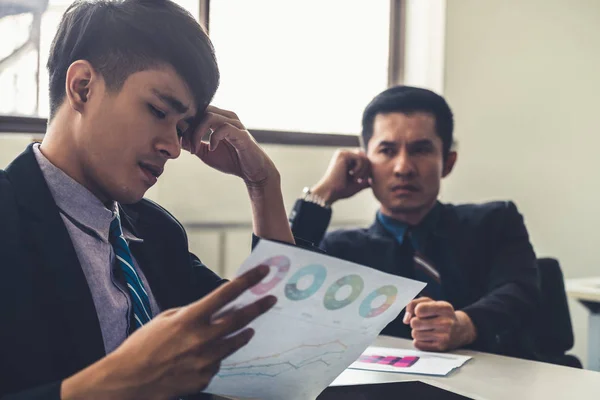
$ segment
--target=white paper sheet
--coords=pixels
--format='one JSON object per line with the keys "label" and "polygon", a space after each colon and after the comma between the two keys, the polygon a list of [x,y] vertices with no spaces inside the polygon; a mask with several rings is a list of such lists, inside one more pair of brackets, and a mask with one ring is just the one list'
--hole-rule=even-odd
{"label": "white paper sheet", "polygon": [[221,395],[244,398],[300,400],[312,400],[361,354],[380,332],[424,287],[424,283],[386,274],[376,270],[296,247],[261,240],[239,270],[238,275],[257,265],[266,264],[271,265],[271,272],[261,283],[238,299],[232,306],[240,307],[268,294],[277,295],[278,301],[275,307],[250,325],[257,332],[248,345],[222,362],[220,370],[205,392]]}
{"label": "white paper sheet", "polygon": [[368,347],[358,359],[348,368],[356,369],[376,371],[445,376],[454,369],[459,368],[472,357],[445,353],[421,352],[422,351],[377,347]]}

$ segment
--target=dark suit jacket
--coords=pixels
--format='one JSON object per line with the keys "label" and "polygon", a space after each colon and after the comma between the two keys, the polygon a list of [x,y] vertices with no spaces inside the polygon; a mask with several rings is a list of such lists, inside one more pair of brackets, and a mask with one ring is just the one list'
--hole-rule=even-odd
{"label": "dark suit jacket", "polygon": [[[440,204],[439,215],[432,233],[431,245],[425,248],[424,255],[433,262],[440,273],[445,297],[456,309],[465,311],[471,318],[478,332],[478,339],[471,347],[478,350],[534,359],[538,358],[528,327],[528,323],[536,311],[540,295],[538,271],[534,252],[530,243],[523,219],[512,202],[494,202],[478,205],[462,205]],[[324,235],[332,212],[315,204],[298,200],[291,214],[290,221],[294,235],[315,243],[320,243],[323,250],[333,256],[364,265],[392,274],[401,275],[399,264],[402,258],[397,240],[376,220],[370,228],[340,230]],[[402,314],[381,333],[410,338],[410,330],[401,321]]]}
{"label": "dark suit jacket", "polygon": [[[30,147],[0,174],[0,399],[59,399],[60,381],[104,357],[104,347],[99,324],[91,294],[68,233]],[[224,281],[204,266],[198,258],[189,252],[186,234],[180,223],[164,209],[147,199],[135,204],[122,207],[123,224],[137,236],[144,239],[144,243],[131,243],[131,250],[148,280],[157,301],[162,309],[186,305],[204,296]]]}

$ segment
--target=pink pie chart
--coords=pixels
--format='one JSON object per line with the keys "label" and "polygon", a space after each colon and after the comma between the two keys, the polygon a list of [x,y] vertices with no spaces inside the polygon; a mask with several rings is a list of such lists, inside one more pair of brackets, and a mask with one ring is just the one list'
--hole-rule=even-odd
{"label": "pink pie chart", "polygon": [[275,270],[275,274],[272,278],[267,281],[261,282],[250,289],[251,292],[256,295],[262,295],[268,292],[274,288],[278,283],[282,281],[287,274],[290,268],[290,260],[285,256],[280,255],[272,257],[260,263],[259,265],[266,265]]}

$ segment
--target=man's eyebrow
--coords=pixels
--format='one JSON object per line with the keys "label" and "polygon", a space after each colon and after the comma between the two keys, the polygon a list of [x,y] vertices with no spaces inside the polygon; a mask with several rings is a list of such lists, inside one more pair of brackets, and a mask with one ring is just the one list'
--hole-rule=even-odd
{"label": "man's eyebrow", "polygon": [[180,100],[175,97],[171,95],[165,94],[156,89],[152,89],[152,92],[160,99],[166,103],[175,111],[180,114],[185,114],[189,109],[189,107],[184,105]]}
{"label": "man's eyebrow", "polygon": [[[173,110],[180,114],[186,114],[190,107],[184,105],[180,100],[175,97],[171,95],[165,94],[157,89],[152,89],[152,91],[155,95],[169,106]],[[185,121],[190,127],[194,123],[195,119],[195,115],[185,119]]]}
{"label": "man's eyebrow", "polygon": [[397,143],[393,141],[385,141],[385,140],[378,143],[378,147],[396,147],[397,145]]}
{"label": "man's eyebrow", "polygon": [[410,143],[408,144],[414,146],[425,145],[433,145],[433,141],[430,139],[420,139]]}

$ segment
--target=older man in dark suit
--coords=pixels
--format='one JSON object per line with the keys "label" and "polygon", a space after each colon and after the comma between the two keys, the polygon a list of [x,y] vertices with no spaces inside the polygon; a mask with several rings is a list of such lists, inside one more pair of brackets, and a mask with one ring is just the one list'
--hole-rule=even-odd
{"label": "older man in dark suit", "polygon": [[[536,353],[526,327],[536,310],[539,294],[536,260],[522,217],[512,202],[463,205],[442,204],[438,201],[441,179],[449,175],[457,159],[457,153],[452,150],[453,134],[453,115],[446,101],[440,96],[428,90],[404,86],[389,88],[375,97],[365,110],[363,117],[362,150],[336,152],[324,177],[313,187],[305,189],[305,197],[297,202],[290,217],[293,235],[318,244],[331,255],[387,272],[427,282],[427,286],[421,296],[410,303],[403,314],[390,324],[382,333],[412,339],[418,349],[433,351],[443,351],[466,346],[490,352],[534,358]],[[368,228],[336,231],[325,235],[331,215],[331,205],[370,186],[380,205],[373,225]]]}

